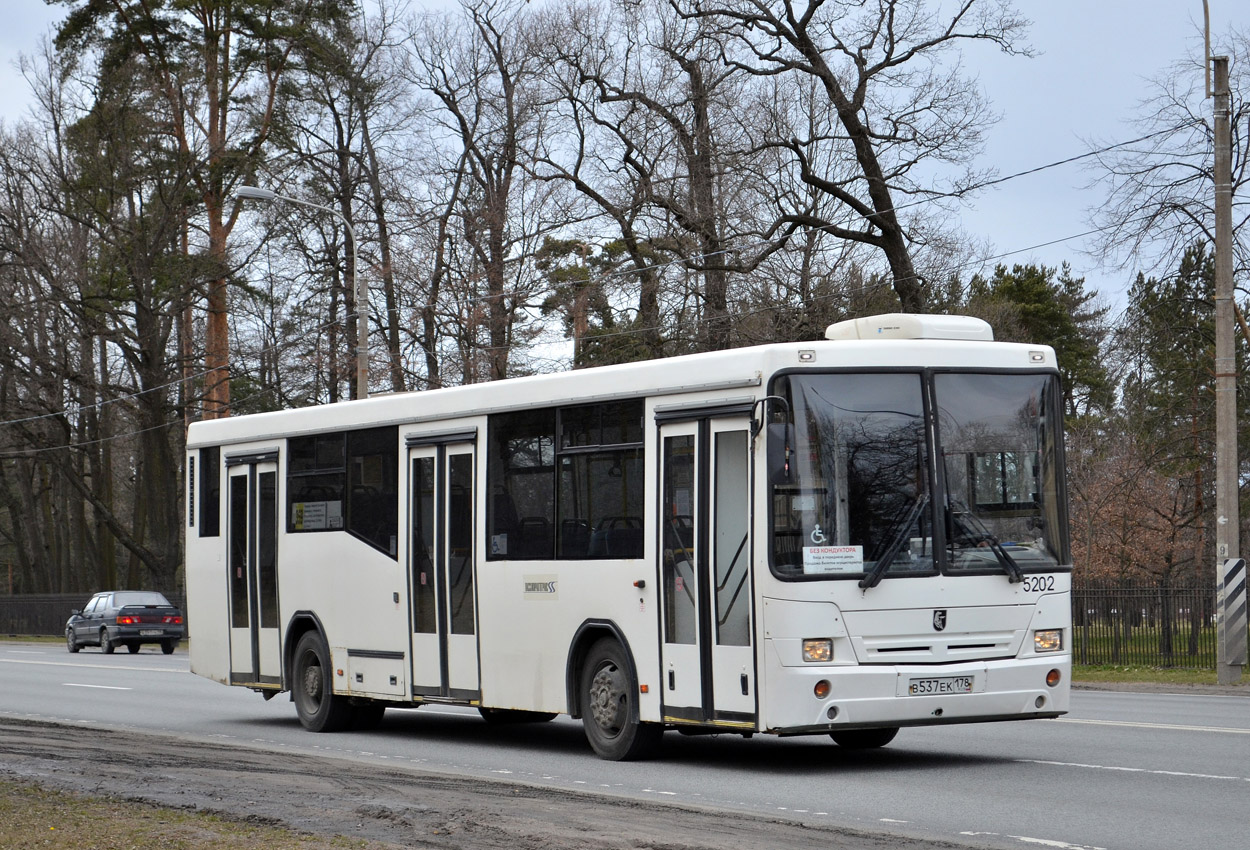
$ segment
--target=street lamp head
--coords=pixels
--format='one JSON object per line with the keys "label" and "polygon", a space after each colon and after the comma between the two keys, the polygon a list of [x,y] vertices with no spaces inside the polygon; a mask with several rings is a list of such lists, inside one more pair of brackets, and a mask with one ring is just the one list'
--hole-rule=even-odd
{"label": "street lamp head", "polygon": [[277,193],[267,189],[244,185],[237,188],[235,194],[236,198],[243,199],[250,199],[268,201],[273,201],[278,197]]}

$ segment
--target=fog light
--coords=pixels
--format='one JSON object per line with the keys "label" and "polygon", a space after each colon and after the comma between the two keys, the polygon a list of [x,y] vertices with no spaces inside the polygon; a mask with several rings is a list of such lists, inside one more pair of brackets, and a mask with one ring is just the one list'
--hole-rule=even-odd
{"label": "fog light", "polygon": [[1046,676],[1046,684],[1051,687],[1058,685],[1061,679],[1061,672],[1057,669],[1051,669]]}
{"label": "fog light", "polygon": [[1044,696],[1038,696],[1035,700],[1035,707],[1040,709],[1044,706],[1046,701]]}
{"label": "fog light", "polygon": [[838,716],[839,710],[837,706],[829,706],[826,712],[827,718],[832,721]]}
{"label": "fog light", "polygon": [[817,663],[828,662],[832,660],[832,640],[825,638],[820,639],[804,639],[802,645],[802,655],[804,662]]}
{"label": "fog light", "polygon": [[1039,630],[1034,632],[1035,652],[1053,652],[1062,650],[1062,630]]}
{"label": "fog light", "polygon": [[815,684],[813,691],[817,699],[826,699],[831,693],[831,685],[829,681],[822,679]]}

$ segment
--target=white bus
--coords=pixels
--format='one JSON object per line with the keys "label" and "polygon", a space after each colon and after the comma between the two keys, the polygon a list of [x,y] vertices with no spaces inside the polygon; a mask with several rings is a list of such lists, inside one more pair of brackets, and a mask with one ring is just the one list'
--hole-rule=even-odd
{"label": "white bus", "polygon": [[543,721],[562,713],[581,718],[593,751],[607,759],[638,758],[654,748],[664,731],[829,735],[842,747],[882,747],[904,726],[1055,717],[1069,708],[1070,578],[1059,379],[1053,351],[1047,346],[995,342],[988,324],[969,317],[890,315],[833,324],[823,341],[769,345],[194,423],[188,434],[186,576],[193,673],[270,696],[289,691],[301,724],[313,732],[376,726],[387,709],[446,704],[476,707],[488,722]]}

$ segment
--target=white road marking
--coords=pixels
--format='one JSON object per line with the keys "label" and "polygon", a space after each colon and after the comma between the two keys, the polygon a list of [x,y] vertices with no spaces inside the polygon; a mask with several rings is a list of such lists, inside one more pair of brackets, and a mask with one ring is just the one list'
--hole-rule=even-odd
{"label": "white road marking", "polygon": [[1250,782],[1250,777],[1223,775],[1216,775],[1196,773],[1118,766],[1026,759],[1017,759],[1016,763],[1028,763],[1041,765],[1069,767],[1131,773],[1136,773],[1184,778],[1192,778],[1225,781],[1237,781]]}
{"label": "white road marking", "polygon": [[1026,843],[1065,850],[1105,850],[1105,848],[1076,844],[1060,841],[1020,836],[1008,835],[1007,837]]}
{"label": "white road marking", "polygon": [[1250,728],[1215,727],[1123,721],[1066,718],[1056,718],[1054,722],[1106,726],[1113,726],[1133,728],[1224,733],[1250,735]]}
{"label": "white road marking", "polygon": [[118,670],[189,674],[189,670],[161,667],[147,667],[129,666],[120,664],[102,663],[95,664],[83,663],[55,662],[0,658],[0,663],[68,667],[88,669],[100,669],[114,671]]}
{"label": "white road marking", "polygon": [[76,683],[63,683],[63,686],[72,687],[76,687],[98,689],[104,689],[124,691],[132,690],[132,688],[127,687],[109,686],[88,684]]}

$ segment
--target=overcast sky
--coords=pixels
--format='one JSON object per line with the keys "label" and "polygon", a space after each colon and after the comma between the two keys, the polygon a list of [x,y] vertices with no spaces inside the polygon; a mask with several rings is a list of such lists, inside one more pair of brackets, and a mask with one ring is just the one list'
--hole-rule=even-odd
{"label": "overcast sky", "polygon": [[[1007,176],[1087,151],[1087,140],[1124,141],[1137,135],[1127,123],[1149,90],[1148,79],[1158,76],[1194,47],[1201,35],[1202,0],[1020,0],[1017,7],[1034,22],[1029,39],[1039,55],[1031,59],[1006,57],[984,46],[966,52],[966,67],[978,74],[1002,120],[989,133],[983,164]],[[988,239],[1006,264],[1035,261],[1054,266],[1066,260],[1113,304],[1119,304],[1133,273],[1101,269],[1082,252],[1085,240],[1068,238],[1088,230],[1088,211],[1101,200],[1095,192],[1082,188],[1092,176],[1076,164],[1009,181],[977,197],[961,216],[966,234]],[[0,32],[0,118],[9,125],[25,116],[29,101],[27,85],[15,68],[19,55],[32,53],[64,13],[64,6],[48,6],[41,0],[0,0],[6,13]],[[1218,36],[1229,28],[1250,29],[1250,4],[1242,0],[1210,0],[1212,32]]]}

